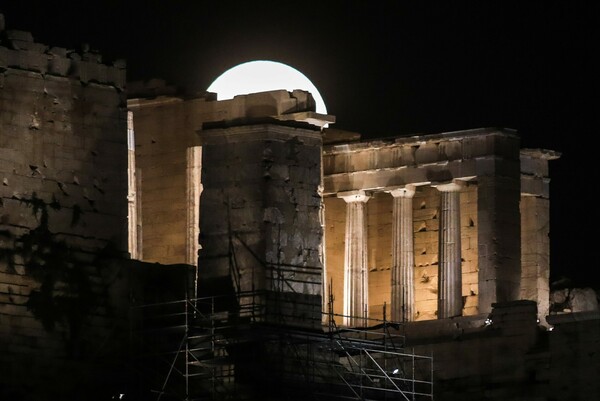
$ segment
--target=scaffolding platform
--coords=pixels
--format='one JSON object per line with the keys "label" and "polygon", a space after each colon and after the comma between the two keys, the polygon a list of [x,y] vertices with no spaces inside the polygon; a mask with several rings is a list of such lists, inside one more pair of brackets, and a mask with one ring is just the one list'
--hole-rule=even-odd
{"label": "scaffolding platform", "polygon": [[[241,307],[230,309],[231,299],[215,296],[136,306],[132,308],[131,345],[131,359],[136,378],[135,393],[145,399],[182,401],[203,400],[399,400],[424,401],[433,399],[433,360],[431,356],[422,356],[404,348],[404,338],[401,334],[402,324],[369,319],[366,327],[338,328],[332,315],[320,316],[318,329],[313,325],[297,327],[279,323],[275,316],[266,317],[264,303],[243,302]],[[269,293],[239,294],[248,299],[268,299]]]}

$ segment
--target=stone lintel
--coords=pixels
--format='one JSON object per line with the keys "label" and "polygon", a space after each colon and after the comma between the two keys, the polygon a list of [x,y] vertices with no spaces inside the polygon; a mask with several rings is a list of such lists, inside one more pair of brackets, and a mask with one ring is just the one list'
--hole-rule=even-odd
{"label": "stone lintel", "polygon": [[402,188],[408,185],[420,186],[429,185],[433,182],[442,183],[453,180],[470,181],[476,179],[479,160],[461,160],[423,166],[405,166],[331,174],[324,174],[324,196],[331,195],[342,192],[362,189],[368,191],[382,191],[387,192],[393,189]]}
{"label": "stone lintel", "polygon": [[538,177],[549,177],[549,160],[545,158],[541,157],[535,157],[530,155],[526,153],[521,153],[520,158],[520,170],[521,174],[532,175]]}
{"label": "stone lintel", "polygon": [[548,323],[554,326],[562,324],[592,320],[600,320],[600,311],[585,311],[581,312],[566,313],[556,314],[547,315],[546,319]]}
{"label": "stone lintel", "polygon": [[139,98],[133,98],[127,100],[127,108],[134,109],[146,107],[155,107],[160,106],[171,105],[177,103],[181,103],[185,100],[179,97],[167,96],[157,96],[159,97],[149,99]]}
{"label": "stone lintel", "polygon": [[521,196],[531,196],[540,197],[548,199],[550,198],[549,188],[550,178],[542,178],[521,174]]}
{"label": "stone lintel", "polygon": [[225,128],[216,128],[196,131],[200,140],[200,145],[211,145],[237,143],[266,140],[287,141],[292,138],[296,138],[308,145],[320,146],[322,142],[322,132],[309,129],[281,125],[274,123],[266,123],[247,125],[234,126]]}

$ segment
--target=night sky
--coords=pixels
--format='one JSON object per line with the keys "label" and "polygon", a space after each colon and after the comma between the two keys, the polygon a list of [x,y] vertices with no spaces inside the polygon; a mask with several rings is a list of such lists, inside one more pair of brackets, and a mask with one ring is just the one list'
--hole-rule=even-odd
{"label": "night sky", "polygon": [[592,286],[600,290],[599,280],[590,278],[599,269],[597,235],[588,234],[598,226],[597,154],[592,121],[595,112],[598,65],[592,56],[598,54],[598,12],[591,2],[561,1],[475,1],[469,2],[349,1],[181,1],[30,1],[0,0],[0,11],[5,14],[6,28],[30,31],[37,42],[74,49],[85,43],[102,54],[106,63],[119,58],[127,60],[129,81],[160,78],[191,93],[204,91],[221,73],[242,62],[263,58],[286,63],[303,72],[319,90],[330,114],[336,115],[336,128],[359,132],[366,138],[443,132],[491,126],[517,129],[524,147],[543,148],[562,152],[562,158],[551,162],[551,253],[552,281],[566,275],[577,286]]}

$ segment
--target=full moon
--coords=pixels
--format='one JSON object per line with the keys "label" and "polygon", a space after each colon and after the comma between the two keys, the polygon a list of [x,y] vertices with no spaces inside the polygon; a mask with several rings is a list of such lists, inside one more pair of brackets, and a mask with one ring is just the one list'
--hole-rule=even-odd
{"label": "full moon", "polygon": [[257,60],[240,64],[226,71],[222,74],[211,84],[207,90],[217,94],[217,99],[220,100],[232,99],[234,96],[267,91],[284,89],[289,91],[296,90],[304,90],[311,93],[316,103],[316,112],[322,114],[327,114],[327,110],[324,102],[319,92],[312,82],[302,73],[289,65],[277,62],[265,60]]}

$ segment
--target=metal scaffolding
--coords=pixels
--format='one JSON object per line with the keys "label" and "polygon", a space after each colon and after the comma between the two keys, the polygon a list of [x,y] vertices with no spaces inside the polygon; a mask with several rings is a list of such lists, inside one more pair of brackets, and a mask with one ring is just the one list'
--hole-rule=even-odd
{"label": "metal scaffolding", "polygon": [[358,328],[338,328],[331,312],[321,321],[328,321],[318,330],[279,324],[276,317],[266,318],[265,302],[254,302],[274,296],[265,292],[250,292],[226,296],[215,296],[136,306],[132,310],[131,345],[133,366],[137,376],[135,392],[153,400],[276,400],[406,400],[417,401],[433,399],[433,361],[431,356],[421,356],[404,348],[404,337],[400,334],[401,324],[369,319],[369,326]]}

